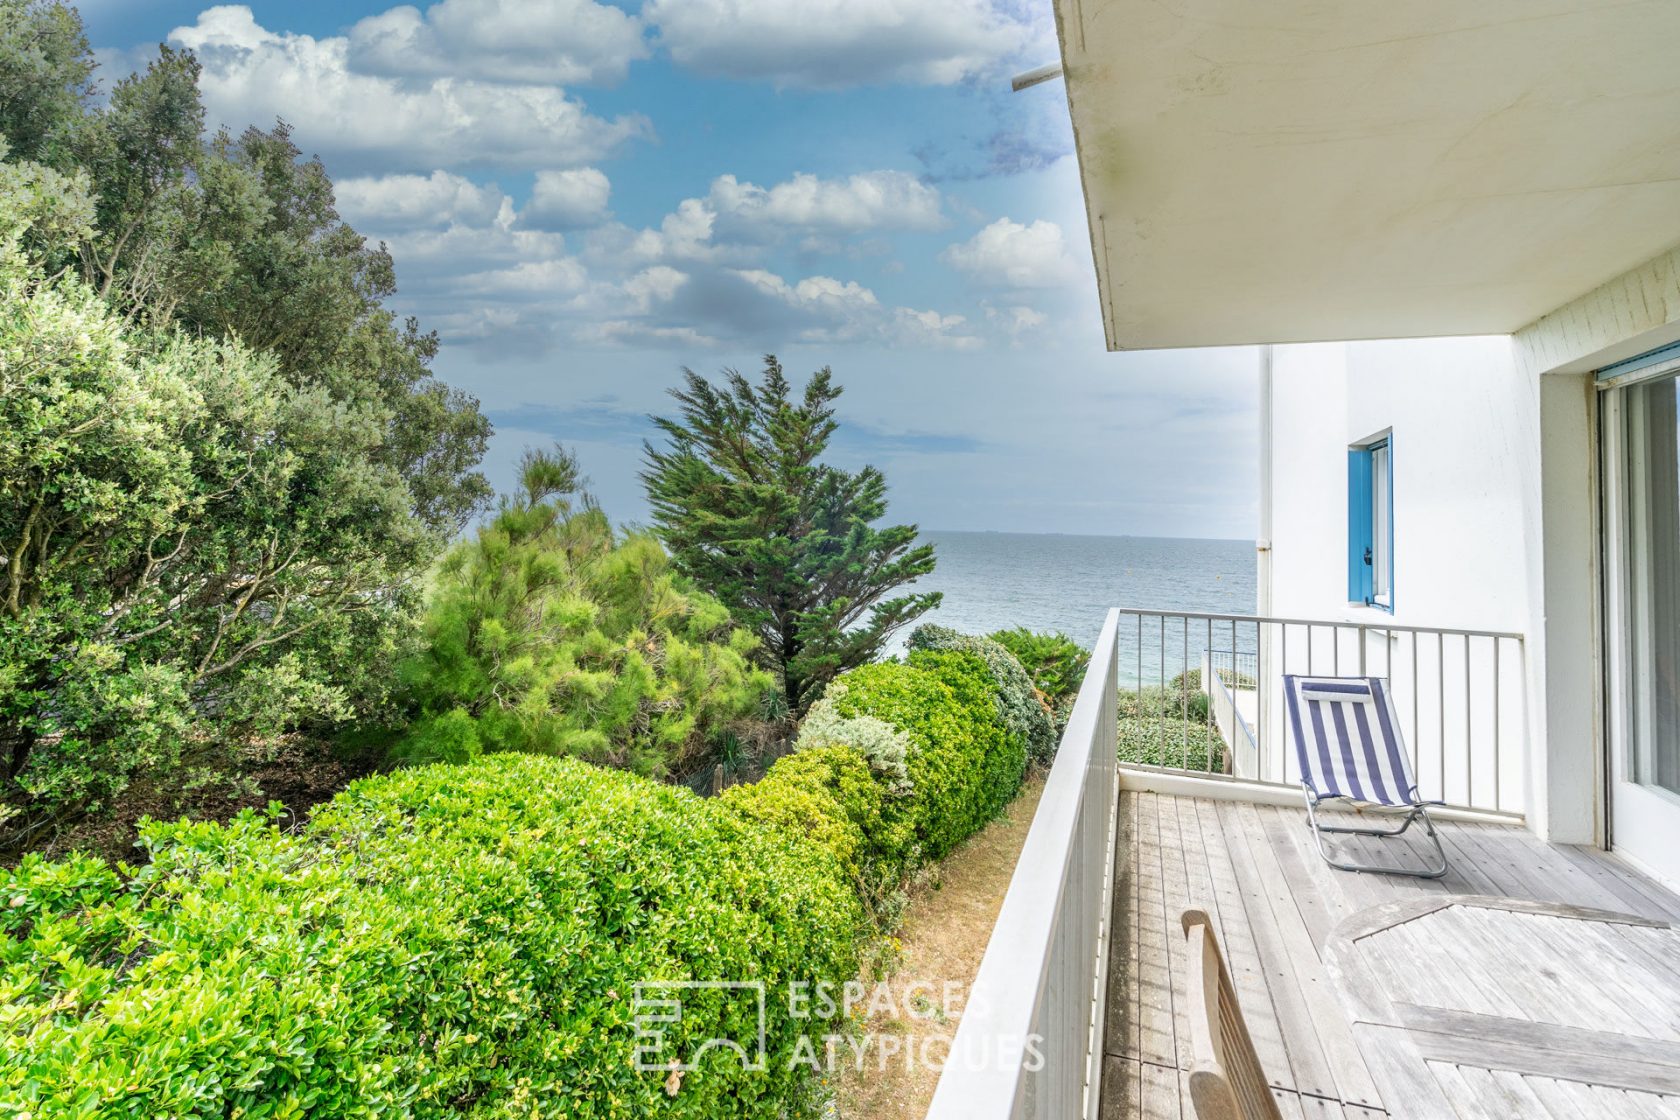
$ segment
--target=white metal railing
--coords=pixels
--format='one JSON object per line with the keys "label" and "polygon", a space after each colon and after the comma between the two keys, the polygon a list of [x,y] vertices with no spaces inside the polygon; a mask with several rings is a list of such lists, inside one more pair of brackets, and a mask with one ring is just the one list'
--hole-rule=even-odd
{"label": "white metal railing", "polygon": [[1098,1101],[1118,796],[1116,751],[1119,611],[1108,612],[981,965],[968,996],[950,1054],[929,1111],[927,1120],[1021,1120],[1039,1117],[1073,1120],[1095,1118]]}
{"label": "white metal railing", "polygon": [[[1284,674],[1381,676],[1387,678],[1423,797],[1458,808],[1513,815],[1523,814],[1523,769],[1526,746],[1526,672],[1524,636],[1510,632],[1390,625],[1378,620],[1356,622],[1122,608],[1118,636],[1121,688],[1153,695],[1186,718],[1154,725],[1162,740],[1151,753],[1156,770],[1198,769],[1190,728],[1195,696],[1205,690],[1223,728],[1226,709],[1248,708],[1252,718],[1231,743],[1228,769],[1233,777],[1299,788],[1299,772],[1286,725],[1282,685]],[[1230,682],[1204,680],[1193,688],[1179,675],[1196,667],[1214,675],[1226,664],[1232,668]],[[1174,734],[1183,736],[1183,766],[1176,766]]]}
{"label": "white metal railing", "polygon": [[1259,769],[1259,746],[1249,710],[1256,705],[1244,703],[1239,694],[1246,698],[1254,692],[1251,682],[1257,681],[1258,671],[1253,658],[1240,655],[1233,651],[1209,650],[1203,658],[1201,684],[1210,701],[1210,717],[1229,748],[1225,772],[1238,773]]}

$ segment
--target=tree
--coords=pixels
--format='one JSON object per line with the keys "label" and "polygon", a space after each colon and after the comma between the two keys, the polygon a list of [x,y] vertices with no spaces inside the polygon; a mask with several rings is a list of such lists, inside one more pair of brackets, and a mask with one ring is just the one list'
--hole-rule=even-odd
{"label": "tree", "polygon": [[202,752],[311,722],[317,725],[382,708],[417,605],[412,581],[490,498],[478,466],[490,429],[476,402],[431,375],[438,339],[384,306],[396,288],[392,258],[338,218],[326,169],[299,151],[285,125],[205,138],[193,55],[164,47],[144,72],[122,79],[102,102],[91,79],[95,63],[74,8],[57,0],[0,0],[0,798],[28,828],[116,796],[137,773],[166,774],[189,745]]}
{"label": "tree", "polygon": [[42,0],[0,0],[0,134],[4,134],[19,158],[59,167],[57,159],[81,119],[84,104],[93,92],[92,74],[97,66],[77,12],[66,5]]}
{"label": "tree", "polygon": [[31,160],[64,174],[85,173],[94,198],[95,218],[86,236],[64,248],[90,285],[135,323],[236,340],[275,357],[280,375],[294,386],[323,388],[346,407],[378,413],[385,436],[375,456],[404,475],[415,513],[444,540],[459,532],[489,501],[491,488],[477,469],[491,430],[475,399],[443,384],[429,371],[439,340],[384,306],[396,290],[395,265],[384,245],[370,245],[336,212],[332,182],[318,159],[304,159],[286,123],[205,137],[198,62],[191,53],[164,46],[144,71],[119,80],[101,105],[91,78],[95,63],[74,8],[54,0],[0,0],[0,127],[16,160]]}
{"label": "tree", "polygon": [[[167,770],[188,741],[224,742],[347,713],[399,636],[411,599],[404,582],[434,556],[437,536],[414,511],[404,476],[381,458],[384,416],[377,408],[335,400],[324,387],[289,385],[271,358],[236,343],[143,329],[121,316],[73,272],[45,273],[18,249],[52,175],[35,165],[13,165],[0,180],[0,469],[0,783],[3,800],[31,826],[119,794],[136,772]],[[5,205],[19,193],[35,199],[27,206]]]}
{"label": "tree", "polygon": [[916,544],[916,525],[874,526],[887,512],[885,478],[874,466],[850,473],[820,461],[837,427],[832,404],[843,392],[826,367],[812,376],[797,402],[777,358],[769,355],[759,387],[731,369],[721,389],[685,368],[686,387],[671,392],[681,406],[680,419],[653,418],[669,441],[663,449],[644,444],[646,467],[641,473],[657,528],[680,570],[727,605],[737,620],[759,634],[764,664],[778,675],[790,711],[802,714],[834,676],[876,657],[890,634],[938,604],[938,592],[887,597],[890,592],[934,570],[933,546]]}
{"label": "tree", "polygon": [[561,448],[527,453],[521,465],[521,492],[502,500],[498,515],[444,559],[427,603],[423,649],[402,667],[420,714],[398,752],[415,761],[463,761],[480,753],[509,750],[571,755],[656,776],[679,771],[759,711],[774,682],[748,659],[757,640],[732,624],[725,607],[680,579],[660,543],[644,532],[618,535],[582,490],[576,460]]}

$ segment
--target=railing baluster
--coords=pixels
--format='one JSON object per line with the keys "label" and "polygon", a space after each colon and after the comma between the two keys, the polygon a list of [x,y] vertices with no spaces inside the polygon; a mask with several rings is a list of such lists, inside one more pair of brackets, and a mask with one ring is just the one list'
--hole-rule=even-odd
{"label": "railing baluster", "polygon": [[1417,651],[1418,635],[1415,631],[1410,634],[1411,658],[1412,723],[1411,736],[1412,764],[1416,773],[1420,768],[1421,729],[1419,711],[1419,696],[1421,685],[1419,677]]}
{"label": "railing baluster", "polygon": [[[1212,634],[1213,620],[1208,618],[1205,622],[1205,636],[1204,657],[1207,675],[1217,676],[1218,668],[1214,663],[1214,656],[1212,646]],[[1210,715],[1213,719],[1216,729],[1218,721],[1216,712],[1211,709],[1214,694],[1212,681],[1203,680],[1204,690],[1209,697],[1210,707]],[[1206,731],[1203,739],[1208,742]]]}
{"label": "railing baluster", "polygon": [[1437,657],[1438,713],[1438,749],[1442,799],[1447,798],[1447,773],[1445,739],[1445,707],[1444,634],[1436,633]]}
{"label": "railing baluster", "polygon": [[1493,807],[1498,812],[1501,802],[1501,779],[1502,757],[1501,722],[1501,697],[1503,690],[1503,683],[1500,670],[1500,652],[1502,640],[1495,636],[1492,640],[1493,702],[1493,732],[1492,736],[1494,757],[1493,780]]}
{"label": "railing baluster", "polygon": [[[1280,636],[1280,647],[1278,672],[1281,700],[1282,677],[1290,672],[1288,657],[1288,641],[1289,623],[1284,623],[1279,626]],[[1287,779],[1287,745],[1276,747],[1280,757],[1282,771]],[[1277,741],[1281,744],[1288,744],[1288,727],[1283,727]],[[1286,721],[1287,715],[1281,717]],[[1270,731],[1269,725],[1266,731]]]}
{"label": "railing baluster", "polygon": [[[1180,702],[1181,740],[1181,769],[1188,769],[1188,678],[1181,675],[1181,684],[1178,689]],[[1182,621],[1180,674],[1187,674],[1189,620],[1187,616]]]}
{"label": "railing baluster", "polygon": [[1465,704],[1465,755],[1466,791],[1465,804],[1474,804],[1475,800],[1473,777],[1473,735],[1471,717],[1473,695],[1471,673],[1471,660],[1470,635],[1465,635],[1462,639],[1464,662]]}

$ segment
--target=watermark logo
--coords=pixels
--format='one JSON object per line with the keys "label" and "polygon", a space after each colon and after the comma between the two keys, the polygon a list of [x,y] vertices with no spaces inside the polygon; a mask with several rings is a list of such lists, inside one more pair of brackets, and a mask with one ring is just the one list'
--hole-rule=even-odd
{"label": "watermark logo", "polygon": [[[697,1070],[706,1053],[714,1049],[735,1052],[745,1072],[764,1072],[768,1066],[766,1039],[766,990],[763,981],[641,981],[633,987],[634,1024],[636,1033],[635,1068],[641,1072],[656,1072],[674,1075]],[[683,1023],[685,1002],[701,999],[714,1006],[719,1002],[740,1002],[739,1019],[756,1025],[746,1038],[712,1037],[697,1044],[689,1054],[673,1053],[669,1036]]]}
{"label": "watermark logo", "polygon": [[[810,1029],[798,1032],[787,1050],[779,1050],[776,1065],[830,1075],[846,1067],[884,1072],[894,1066],[939,1072],[950,1066],[976,1071],[998,1068],[1044,1069],[1043,1036],[1005,1037],[990,1032],[961,1040],[954,1036],[965,1005],[963,986],[952,982],[830,983],[793,981],[771,993],[763,981],[641,981],[633,989],[636,1071],[663,1074],[666,1093],[676,1097],[686,1074],[698,1070],[711,1050],[721,1052],[713,1061],[734,1061],[744,1072],[763,1073],[769,1069],[767,1009],[776,1011],[778,1022],[807,1023]],[[703,1028],[727,1022],[728,1032],[696,1041]]]}

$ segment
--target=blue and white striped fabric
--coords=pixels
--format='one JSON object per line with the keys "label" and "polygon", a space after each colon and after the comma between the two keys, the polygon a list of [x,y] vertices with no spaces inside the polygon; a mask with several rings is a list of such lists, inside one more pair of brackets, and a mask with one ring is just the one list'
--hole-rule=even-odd
{"label": "blue and white striped fabric", "polygon": [[1367,803],[1392,806],[1415,805],[1418,790],[1400,734],[1400,727],[1385,679],[1374,677],[1316,677],[1285,675],[1284,682],[1287,709],[1302,778],[1318,799],[1344,797]]}

